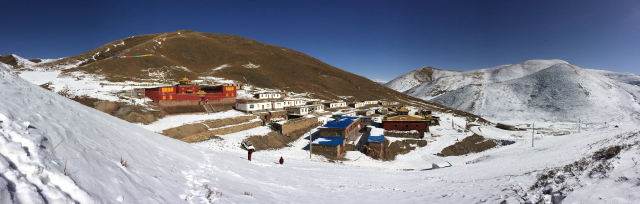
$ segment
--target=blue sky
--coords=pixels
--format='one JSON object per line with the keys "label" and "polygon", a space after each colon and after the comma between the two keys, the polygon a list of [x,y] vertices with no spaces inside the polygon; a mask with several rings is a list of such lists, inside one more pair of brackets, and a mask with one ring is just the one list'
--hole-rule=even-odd
{"label": "blue sky", "polygon": [[4,2],[0,14],[0,55],[15,54],[27,58],[59,58],[77,55],[113,41],[134,35],[170,32],[185,29],[203,32],[233,34],[254,39],[261,42],[286,47],[306,53],[338,68],[376,80],[390,80],[409,71],[426,66],[442,69],[463,71],[516,63],[531,59],[561,59],[582,67],[640,74],[640,0],[593,1],[589,0],[563,1],[301,1],[86,1],[12,1]]}

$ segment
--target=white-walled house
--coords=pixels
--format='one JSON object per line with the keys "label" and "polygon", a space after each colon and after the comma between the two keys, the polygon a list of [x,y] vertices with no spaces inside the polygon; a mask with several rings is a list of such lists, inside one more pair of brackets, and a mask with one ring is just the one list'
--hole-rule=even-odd
{"label": "white-walled house", "polygon": [[329,108],[347,107],[347,103],[345,102],[331,102],[327,103],[325,103],[323,104]]}
{"label": "white-walled house", "polygon": [[236,108],[237,110],[246,111],[253,111],[260,110],[271,109],[272,107],[271,102],[248,102],[244,103],[236,103]]}
{"label": "white-walled house", "polygon": [[295,106],[295,101],[293,100],[285,100],[283,104],[284,107],[290,107]]}
{"label": "white-walled house", "polygon": [[364,101],[365,105],[373,105],[378,104],[378,101],[376,100],[372,100],[370,101]]}
{"label": "white-walled house", "polygon": [[259,94],[255,94],[255,97],[259,99],[279,99],[283,96],[279,93],[257,93]]}
{"label": "white-walled house", "polygon": [[309,108],[307,107],[290,107],[286,109],[289,114],[302,115],[307,115],[309,112]]}
{"label": "white-walled house", "polygon": [[284,102],[272,102],[272,107],[275,109],[281,109],[285,107],[284,104]]}
{"label": "white-walled house", "polygon": [[357,108],[362,107],[366,105],[364,102],[355,102],[349,105],[355,108]]}
{"label": "white-walled house", "polygon": [[379,104],[383,106],[389,106],[397,104],[395,103],[397,102],[384,101],[380,101]]}
{"label": "white-walled house", "polygon": [[304,101],[300,100],[295,100],[295,106],[302,106],[306,104]]}
{"label": "white-walled house", "polygon": [[309,112],[324,112],[324,108],[325,106],[321,104],[317,104],[313,105],[309,105],[305,106],[305,107],[309,108]]}

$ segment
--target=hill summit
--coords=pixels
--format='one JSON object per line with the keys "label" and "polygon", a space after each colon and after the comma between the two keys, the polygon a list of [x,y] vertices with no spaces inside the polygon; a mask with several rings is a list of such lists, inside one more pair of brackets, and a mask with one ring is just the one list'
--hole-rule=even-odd
{"label": "hill summit", "polygon": [[[112,42],[82,54],[49,63],[44,63],[37,66],[44,67],[57,67],[62,68],[68,65],[78,65],[73,68],[64,70],[62,74],[77,71],[103,76],[106,80],[114,82],[150,80],[155,78],[149,75],[154,70],[170,71],[170,75],[165,76],[171,81],[177,81],[183,77],[194,79],[211,77],[222,78],[259,87],[289,91],[310,93],[320,99],[337,99],[341,96],[354,96],[359,100],[404,97],[400,94],[394,95],[383,88],[379,84],[361,76],[336,68],[308,55],[288,48],[262,43],[252,39],[230,34],[205,33],[186,30],[173,32],[133,36]],[[119,56],[144,56],[148,57],[112,58]]]}

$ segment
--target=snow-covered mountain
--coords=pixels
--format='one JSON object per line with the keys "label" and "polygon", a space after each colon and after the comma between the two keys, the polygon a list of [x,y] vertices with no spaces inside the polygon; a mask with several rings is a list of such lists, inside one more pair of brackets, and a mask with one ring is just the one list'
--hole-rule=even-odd
{"label": "snow-covered mountain", "polygon": [[441,70],[428,66],[427,66],[407,73],[384,84],[385,86],[400,92],[404,92],[420,84],[430,82],[437,79],[441,77],[447,76],[459,73],[458,71]]}
{"label": "snow-covered mountain", "polygon": [[[449,72],[447,75],[422,82],[407,89],[407,87],[417,83],[414,71],[408,73],[394,80],[394,84],[384,85],[409,95],[496,120],[517,120],[576,121],[580,119],[584,121],[602,121],[603,117],[609,120],[620,120],[624,118],[637,118],[640,108],[638,101],[640,94],[640,76],[629,73],[617,73],[608,71],[585,69],[561,60],[529,60],[517,64],[500,66],[464,72]],[[406,84],[409,86],[401,87],[396,84]]]}

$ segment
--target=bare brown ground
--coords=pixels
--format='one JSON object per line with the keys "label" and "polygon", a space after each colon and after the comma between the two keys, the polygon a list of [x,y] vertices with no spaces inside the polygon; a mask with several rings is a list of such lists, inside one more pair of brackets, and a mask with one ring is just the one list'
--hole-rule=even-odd
{"label": "bare brown ground", "polygon": [[[305,128],[294,132],[289,134],[289,136],[282,136],[277,133],[273,131],[267,135],[263,136],[253,136],[249,137],[249,140],[256,150],[257,151],[268,149],[278,149],[290,146],[291,142],[295,141],[309,131]],[[312,128],[318,127],[315,124]]]}
{"label": "bare brown ground", "polygon": [[405,154],[408,153],[413,150],[417,148],[410,145],[416,145],[419,147],[423,147],[427,145],[427,141],[425,140],[415,140],[409,139],[403,140],[399,140],[389,144],[389,140],[384,139],[386,140],[385,141],[383,145],[385,146],[383,160],[389,161],[394,160],[397,155]]}
{"label": "bare brown ground", "polygon": [[464,155],[472,153],[478,153],[497,146],[497,144],[491,140],[487,140],[483,137],[475,134],[471,136],[464,139],[463,140],[443,149],[441,153],[438,153],[438,156],[457,156]]}
{"label": "bare brown ground", "polygon": [[[86,106],[93,108],[108,114],[126,121],[134,123],[138,123],[149,124],[165,116],[165,114],[161,109],[151,110],[147,109],[140,106],[135,106],[121,102],[102,101],[96,98],[94,98],[84,95],[79,96],[75,95],[69,93],[69,90],[65,89],[57,93],[60,95],[75,101]],[[54,90],[50,87],[51,83],[46,83],[39,86],[48,90],[52,91]]]}
{"label": "bare brown ground", "polygon": [[183,138],[192,135],[208,131],[209,128],[216,128],[243,123],[255,118],[255,116],[239,116],[239,117],[214,120],[208,120],[201,123],[190,124],[186,124],[178,127],[168,129],[163,131],[162,134],[169,137],[177,139]]}

